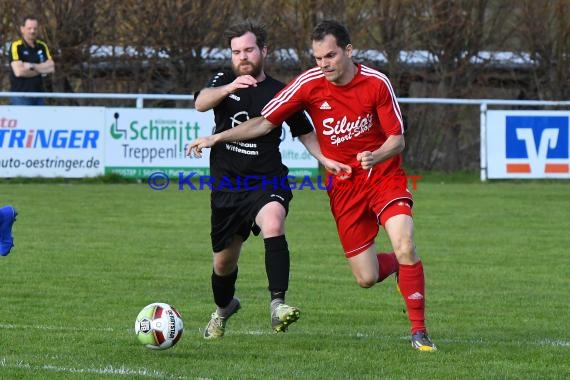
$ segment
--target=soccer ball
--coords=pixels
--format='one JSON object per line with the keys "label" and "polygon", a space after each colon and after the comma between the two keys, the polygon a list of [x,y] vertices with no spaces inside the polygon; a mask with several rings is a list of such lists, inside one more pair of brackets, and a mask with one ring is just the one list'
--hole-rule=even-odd
{"label": "soccer ball", "polygon": [[165,303],[153,303],[144,307],[140,312],[136,318],[135,325],[135,332],[139,341],[146,347],[150,349],[161,350],[167,349],[175,345],[181,338],[183,331],[183,323],[180,313],[172,306]]}

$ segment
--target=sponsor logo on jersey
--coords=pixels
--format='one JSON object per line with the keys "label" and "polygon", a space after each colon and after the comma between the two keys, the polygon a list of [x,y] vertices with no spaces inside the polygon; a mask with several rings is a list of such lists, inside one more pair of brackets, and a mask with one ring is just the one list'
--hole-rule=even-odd
{"label": "sponsor logo on jersey", "polygon": [[231,116],[230,117],[231,123],[231,127],[233,128],[239,125],[244,122],[248,121],[250,119],[247,111],[240,111]]}
{"label": "sponsor logo on jersey", "polygon": [[359,116],[356,120],[349,120],[345,115],[342,119],[338,120],[334,118],[325,118],[323,121],[323,128],[322,132],[324,136],[329,136],[331,144],[339,146],[338,145],[353,138],[357,137],[371,129],[373,124],[373,118],[371,114],[368,114],[364,117]]}
{"label": "sponsor logo on jersey", "polygon": [[506,116],[506,173],[540,174],[569,173],[569,118],[565,116]]}
{"label": "sponsor logo on jersey", "polygon": [[324,101],[319,108],[319,109],[324,110],[331,110],[332,108],[328,103],[327,101]]}
{"label": "sponsor logo on jersey", "polygon": [[[226,150],[246,155],[252,156],[256,156],[260,154],[257,143],[247,143],[239,141],[233,141],[225,144]],[[231,123],[231,127],[233,128],[249,120],[250,119],[248,111],[241,111],[236,113],[232,116],[230,116]]]}

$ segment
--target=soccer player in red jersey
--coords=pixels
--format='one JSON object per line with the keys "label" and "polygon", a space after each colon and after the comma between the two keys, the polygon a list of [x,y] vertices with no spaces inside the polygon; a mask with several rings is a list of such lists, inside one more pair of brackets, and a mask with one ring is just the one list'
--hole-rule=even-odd
{"label": "soccer player in red jersey", "polygon": [[[266,134],[295,112],[305,109],[312,119],[316,131],[318,148],[305,144],[326,169],[337,176],[328,190],[331,208],[345,254],[357,283],[364,288],[369,288],[396,272],[399,289],[404,299],[411,324],[412,346],[419,351],[437,351],[429,337],[425,323],[425,280],[422,262],[416,252],[413,235],[414,227],[412,216],[413,198],[407,187],[401,153],[405,146],[403,120],[395,94],[389,79],[378,71],[352,61],[353,48],[348,30],[336,21],[323,21],[316,26],[312,34],[312,47],[317,66],[301,74],[276,95],[263,109],[260,118],[253,119],[229,131],[195,140],[188,147],[187,154],[200,155],[202,149],[226,141],[245,140]],[[378,254],[374,242],[381,224],[384,228],[394,250],[394,254]]]}

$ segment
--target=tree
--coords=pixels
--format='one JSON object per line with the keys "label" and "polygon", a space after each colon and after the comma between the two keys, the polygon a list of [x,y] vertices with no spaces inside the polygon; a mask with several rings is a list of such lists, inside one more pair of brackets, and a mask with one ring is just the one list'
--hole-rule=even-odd
{"label": "tree", "polygon": [[[553,0],[546,2],[527,0],[225,0],[96,0],[0,0],[0,37],[4,43],[18,37],[22,15],[33,14],[40,19],[40,36],[50,45],[56,64],[56,72],[50,78],[54,91],[191,94],[204,86],[212,71],[228,64],[229,49],[222,35],[229,24],[247,19],[263,23],[268,27],[270,55],[267,66],[271,74],[286,82],[313,65],[310,36],[314,26],[323,19],[335,19],[348,26],[356,52],[354,59],[387,73],[399,97],[422,97],[569,99],[570,93],[570,0]],[[402,108],[408,129],[406,163],[414,168],[451,170],[479,167],[479,135],[478,110],[473,107],[418,105],[404,104]],[[94,105],[132,105],[133,102],[84,100],[76,103]],[[0,84],[9,89],[8,65],[4,64]],[[155,102],[161,106],[176,106],[173,102]],[[68,104],[60,100],[49,100],[53,104]],[[498,61],[509,53],[515,58]]]}
{"label": "tree", "polygon": [[570,89],[568,85],[570,78],[570,0],[560,0],[550,1],[548,8],[543,3],[527,0],[520,2],[512,22],[517,26],[520,43],[515,49],[521,55],[529,55],[533,63],[530,70],[532,75],[529,85],[526,91],[529,97],[543,99],[568,99],[570,95]]}
{"label": "tree", "polygon": [[[429,65],[416,72],[416,76],[420,77],[424,94],[434,97],[470,97],[479,76],[487,70],[491,60],[481,56],[482,50],[494,50],[509,31],[501,27],[502,23],[509,11],[506,2],[499,3],[486,0],[460,1],[446,0],[430,1],[414,2],[411,8],[411,25],[416,25],[416,32],[412,38],[418,42],[418,48],[426,51],[429,58]],[[416,107],[410,122],[410,133],[409,156],[411,163],[429,169],[436,167],[454,171],[465,166],[467,162],[477,162],[477,150],[473,149],[478,141],[478,124],[464,121],[474,120],[472,110],[464,107],[423,106]]]}

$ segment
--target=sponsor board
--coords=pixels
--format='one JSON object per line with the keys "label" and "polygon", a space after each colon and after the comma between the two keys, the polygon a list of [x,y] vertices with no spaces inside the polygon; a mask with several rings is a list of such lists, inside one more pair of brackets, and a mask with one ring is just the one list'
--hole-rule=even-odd
{"label": "sponsor board", "polygon": [[564,111],[487,111],[487,175],[488,179],[511,178],[570,178],[570,145],[569,128],[570,112]]}
{"label": "sponsor board", "polygon": [[[125,109],[106,109],[106,118],[105,172],[119,174],[126,177],[145,178],[152,172],[159,171],[176,175],[181,171],[191,171],[205,175],[209,174],[209,149],[204,149],[202,158],[188,157],[185,154],[187,144],[199,137],[211,135],[214,125],[213,111],[199,112],[194,109]],[[294,141],[288,127],[284,127],[282,137],[281,150],[283,161],[295,175],[307,174],[315,176],[318,172],[318,164],[299,141]]]}
{"label": "sponsor board", "polygon": [[[204,175],[209,174],[209,149],[204,149],[202,158],[187,157],[185,153],[187,144],[199,137],[211,135],[214,123],[213,111],[201,113],[193,109],[147,109],[125,108],[79,107],[0,106],[0,177],[57,177],[80,178],[114,173],[131,178],[147,178],[150,173],[160,171],[177,176],[180,171],[194,172]],[[318,163],[306,150],[300,142],[292,137],[286,125],[281,136],[282,142],[280,147],[284,163],[289,167],[292,175],[318,175]]]}
{"label": "sponsor board", "polygon": [[64,177],[73,178],[97,176],[104,173],[104,159],[103,155],[104,141],[104,108],[90,107],[86,108],[72,107],[3,106],[0,109],[0,177]]}
{"label": "sponsor board", "polygon": [[105,114],[105,131],[106,135],[105,154],[105,172],[119,174],[126,177],[139,178],[144,178],[147,173],[151,173],[159,168],[167,171],[171,168],[176,170],[194,168],[209,168],[209,150],[205,150],[202,158],[186,157],[185,152],[186,144],[199,137],[209,135],[212,129],[212,116],[206,113],[199,113],[194,110],[172,109],[155,109],[107,108]]}

